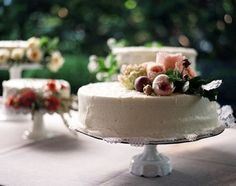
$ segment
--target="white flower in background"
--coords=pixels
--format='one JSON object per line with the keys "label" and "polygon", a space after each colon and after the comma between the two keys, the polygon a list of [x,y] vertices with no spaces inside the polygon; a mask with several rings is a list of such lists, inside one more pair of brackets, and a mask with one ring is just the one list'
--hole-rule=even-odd
{"label": "white flower in background", "polygon": [[107,40],[107,44],[110,49],[114,48],[117,42],[115,38],[110,38]]}
{"label": "white flower in background", "polygon": [[42,51],[38,48],[29,48],[26,53],[27,58],[31,61],[34,62],[40,62],[42,59],[43,55]]}
{"label": "white flower in background", "polygon": [[97,61],[97,56],[96,55],[92,55],[89,57],[89,61]]}
{"label": "white flower in background", "polygon": [[28,48],[39,48],[40,46],[40,39],[35,37],[32,37],[27,40],[28,44]]}
{"label": "white flower in background", "polygon": [[54,72],[57,72],[64,63],[64,59],[60,52],[58,51],[56,51],[52,53],[51,56],[50,61],[47,65],[48,69]]}
{"label": "white flower in background", "polygon": [[104,62],[104,64],[106,68],[110,68],[112,64],[111,61],[112,63],[112,58],[109,54],[109,56],[107,56]]}
{"label": "white flower in background", "polygon": [[20,48],[16,48],[12,50],[11,55],[11,59],[18,61],[22,59],[24,55],[24,49]]}
{"label": "white flower in background", "polygon": [[0,49],[0,64],[3,64],[7,62],[10,56],[10,54],[9,50],[5,49]]}
{"label": "white flower in background", "polygon": [[104,72],[98,72],[96,75],[96,79],[99,81],[103,81],[108,77],[108,73]]}
{"label": "white flower in background", "polygon": [[99,64],[97,62],[97,56],[93,55],[92,54],[89,58],[88,69],[90,73],[93,73],[97,71],[99,67]]}

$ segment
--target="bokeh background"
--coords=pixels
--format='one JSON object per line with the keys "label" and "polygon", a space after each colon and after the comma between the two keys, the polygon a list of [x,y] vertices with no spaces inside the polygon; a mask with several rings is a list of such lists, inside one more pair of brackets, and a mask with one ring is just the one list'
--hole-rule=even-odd
{"label": "bokeh background", "polygon": [[[153,42],[157,42],[162,45],[172,46],[193,47],[198,51],[197,66],[203,77],[223,79],[223,85],[220,91],[219,102],[222,104],[231,104],[236,111],[236,11],[236,0],[194,0],[190,1],[184,0],[173,1],[155,0],[142,1],[140,0],[123,0],[115,1],[101,0],[97,1],[79,0],[0,0],[0,40],[10,40],[27,39],[32,36],[40,37],[45,35],[51,37],[57,37],[61,40],[59,47],[66,61],[65,65],[56,73],[50,73],[47,69],[42,70],[26,71],[23,74],[24,77],[47,78],[63,78],[71,83],[73,93],[76,93],[79,87],[90,82],[96,81],[94,75],[90,74],[87,69],[88,59],[89,55],[93,54],[100,55],[106,55],[109,51],[106,43],[107,39],[112,37],[118,40],[122,39],[129,45],[142,45]],[[8,72],[0,69],[0,83],[9,77]]]}

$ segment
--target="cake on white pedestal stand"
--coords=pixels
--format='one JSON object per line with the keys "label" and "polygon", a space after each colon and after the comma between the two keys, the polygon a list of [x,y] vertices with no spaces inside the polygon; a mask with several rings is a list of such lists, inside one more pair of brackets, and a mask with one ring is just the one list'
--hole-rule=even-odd
{"label": "cake on white pedestal stand", "polygon": [[205,133],[199,134],[191,134],[184,136],[180,138],[174,138],[176,137],[165,139],[157,139],[145,137],[143,138],[132,138],[102,137],[96,134],[89,132],[82,127],[77,127],[73,129],[78,132],[94,138],[103,140],[109,143],[120,143],[129,144],[135,146],[144,146],[144,150],[143,153],[136,155],[132,158],[129,170],[133,175],[140,176],[149,177],[166,176],[172,172],[172,167],[170,159],[166,156],[158,152],[156,146],[163,144],[171,144],[189,142],[195,141],[206,138],[210,137],[215,136],[223,132],[225,128],[225,124],[215,128]]}

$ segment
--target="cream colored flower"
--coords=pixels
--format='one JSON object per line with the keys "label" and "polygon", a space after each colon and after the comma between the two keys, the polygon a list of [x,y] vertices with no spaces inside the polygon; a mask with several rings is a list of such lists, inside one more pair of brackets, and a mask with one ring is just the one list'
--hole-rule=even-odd
{"label": "cream colored flower", "polygon": [[32,37],[27,40],[28,44],[28,48],[39,48],[40,46],[40,39],[35,37]]}
{"label": "cream colored flower", "polygon": [[42,51],[38,48],[29,48],[26,53],[27,58],[31,61],[34,62],[40,62],[42,59],[43,55]]}
{"label": "cream colored flower", "polygon": [[107,44],[110,49],[114,48],[115,47],[117,42],[115,38],[110,38],[107,40]]}
{"label": "cream colored flower", "polygon": [[108,73],[104,72],[98,72],[96,75],[96,79],[99,81],[103,81],[108,77]]}
{"label": "cream colored flower", "polygon": [[16,48],[12,50],[11,55],[11,59],[18,61],[22,59],[24,55],[24,49],[20,48]]}
{"label": "cream colored flower", "polygon": [[10,54],[9,50],[5,49],[0,49],[0,64],[3,64],[7,62],[10,56]]}
{"label": "cream colored flower", "polygon": [[95,55],[91,55],[89,58],[89,62],[87,67],[90,73],[94,73],[98,70],[99,66],[99,64],[97,62],[97,56]]}
{"label": "cream colored flower", "polygon": [[52,52],[50,61],[47,66],[49,69],[50,70],[54,72],[58,71],[60,68],[64,63],[64,59],[60,52],[58,51]]}

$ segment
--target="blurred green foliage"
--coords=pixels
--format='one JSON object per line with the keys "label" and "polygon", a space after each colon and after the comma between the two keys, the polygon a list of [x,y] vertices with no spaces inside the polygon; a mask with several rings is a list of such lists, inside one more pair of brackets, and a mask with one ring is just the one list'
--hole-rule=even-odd
{"label": "blurred green foliage", "polygon": [[200,57],[206,57],[212,59],[216,58],[221,59],[229,59],[233,58],[236,51],[236,47],[233,47],[236,40],[236,36],[235,32],[236,28],[235,20],[236,16],[236,0],[221,0],[217,1],[211,0],[192,0],[191,3],[186,0],[171,1],[155,0],[144,1],[138,0],[128,0],[112,1],[102,0],[98,1],[76,0],[65,1],[61,0],[0,0],[0,39],[26,39],[32,36],[39,36],[46,35],[52,37],[57,36],[61,39],[61,43],[60,47],[64,52],[76,54],[81,53],[92,54],[90,53],[103,54],[107,50],[106,45],[106,40],[111,37],[127,40],[130,45],[141,45],[148,42],[155,41],[159,41],[165,45],[195,47],[200,53]]}
{"label": "blurred green foliage", "polygon": [[[115,1],[101,0],[97,1],[77,0],[63,1],[65,0],[0,0],[0,40],[22,39],[26,39],[32,36],[41,36],[46,35],[50,37],[57,37],[61,40],[59,47],[63,54],[66,54],[66,64],[58,73],[52,74],[45,70],[30,72],[26,72],[23,76],[62,78],[70,81],[74,93],[79,86],[96,79],[88,74],[87,70],[88,56],[92,54],[100,55],[106,55],[109,49],[106,44],[107,39],[111,37],[118,39],[123,39],[130,45],[141,45],[155,41],[162,45],[166,45],[192,47],[198,50],[199,54],[198,58],[199,62],[209,63],[213,64],[209,69],[204,69],[208,73],[202,73],[208,75],[216,59],[226,68],[225,73],[226,77],[231,72],[231,77],[235,78],[236,70],[227,71],[226,66],[235,67],[236,61],[235,55],[236,51],[235,43],[236,43],[236,0],[194,0],[190,1],[184,0],[173,1],[155,0],[141,1],[143,0],[123,0]],[[0,80],[7,79],[7,72],[0,71]],[[233,89],[236,90],[236,83],[232,82]]]}

